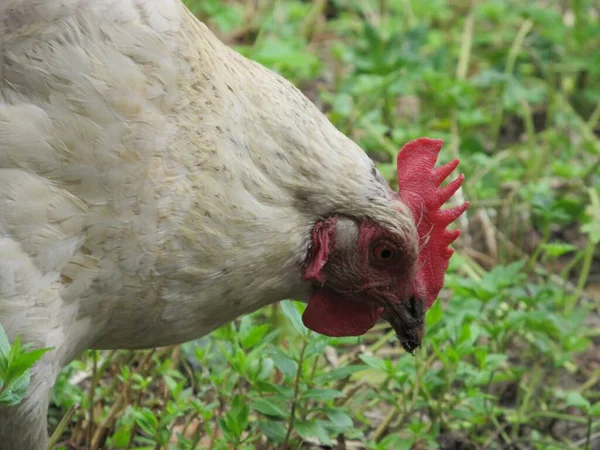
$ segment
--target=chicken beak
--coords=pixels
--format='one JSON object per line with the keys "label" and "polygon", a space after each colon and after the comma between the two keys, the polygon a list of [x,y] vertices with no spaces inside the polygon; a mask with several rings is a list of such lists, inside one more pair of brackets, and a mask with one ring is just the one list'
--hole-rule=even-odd
{"label": "chicken beak", "polygon": [[422,306],[422,302],[418,301],[414,297],[405,302],[389,303],[388,301],[382,317],[389,322],[401,344],[406,351],[412,354],[420,347],[424,337],[425,331],[424,321],[425,317],[425,312]]}
{"label": "chicken beak", "polygon": [[424,327],[421,327],[414,330],[415,331],[410,333],[406,336],[404,336],[404,340],[400,339],[400,336],[397,335],[401,341],[403,348],[408,352],[414,355],[414,351],[420,347],[423,340],[424,334]]}

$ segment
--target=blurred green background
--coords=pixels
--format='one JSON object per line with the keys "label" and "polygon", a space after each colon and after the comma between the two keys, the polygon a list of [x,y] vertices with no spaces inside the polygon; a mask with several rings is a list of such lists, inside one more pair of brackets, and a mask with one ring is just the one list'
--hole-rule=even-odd
{"label": "blurred green background", "polygon": [[289,78],[345,133],[366,150],[394,185],[396,152],[406,141],[422,136],[444,138],[443,162],[458,156],[467,180],[460,194],[473,204],[459,225],[463,230],[441,298],[428,313],[426,342],[415,358],[404,352],[385,323],[361,338],[329,339],[302,328],[299,305],[289,301],[247,316],[194,343],[142,352],[90,352],[63,371],[54,391],[50,420],[57,448],[154,449],[531,449],[600,449],[600,3],[596,0],[489,0],[388,0],[246,1],[186,0],[191,10],[231,47]]}

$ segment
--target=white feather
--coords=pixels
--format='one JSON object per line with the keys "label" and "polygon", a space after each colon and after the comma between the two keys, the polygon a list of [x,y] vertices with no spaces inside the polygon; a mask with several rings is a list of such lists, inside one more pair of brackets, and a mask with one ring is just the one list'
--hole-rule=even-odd
{"label": "white feather", "polygon": [[0,4],[0,256],[0,321],[12,338],[18,334],[35,345],[56,347],[39,364],[27,401],[14,410],[0,410],[0,440],[3,449],[44,448],[47,393],[61,367],[85,348],[136,348],[171,344],[198,337],[243,314],[284,298],[305,298],[309,288],[301,277],[301,266],[307,254],[311,227],[318,218],[333,213],[369,216],[403,233],[415,233],[404,206],[389,201],[386,189],[372,174],[372,164],[362,150],[335,129],[305,97],[287,81],[225,47],[176,0],[3,0]]}

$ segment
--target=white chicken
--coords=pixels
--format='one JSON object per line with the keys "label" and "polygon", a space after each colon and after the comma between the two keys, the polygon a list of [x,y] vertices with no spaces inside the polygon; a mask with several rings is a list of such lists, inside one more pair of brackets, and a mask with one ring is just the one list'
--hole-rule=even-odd
{"label": "white chicken", "polygon": [[381,316],[391,322],[406,350],[413,351],[421,343],[425,311],[439,294],[451,252],[448,246],[459,234],[445,227],[464,211],[467,204],[444,211],[439,209],[462,183],[462,176],[438,190],[457,162],[433,169],[442,142],[423,138],[407,145],[399,154],[399,194],[391,191],[364,151],[337,130],[297,89],[279,76],[226,47],[177,0],[1,0],[0,11],[0,321],[11,339],[18,335],[33,345],[54,348],[35,366],[26,399],[18,406],[0,409],[0,449],[5,450],[38,450],[47,446],[46,415],[50,390],[60,369],[85,349],[140,348],[173,344],[196,338],[239,316],[288,297],[308,302],[303,323],[317,332],[331,336],[358,335],[370,329]]}

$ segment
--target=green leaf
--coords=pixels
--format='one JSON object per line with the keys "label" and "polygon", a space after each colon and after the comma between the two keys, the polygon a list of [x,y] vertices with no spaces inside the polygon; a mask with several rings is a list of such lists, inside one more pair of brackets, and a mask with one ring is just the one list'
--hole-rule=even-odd
{"label": "green leaf", "polygon": [[236,430],[236,424],[231,422],[231,416],[227,415],[218,418],[218,424],[221,431],[225,437],[229,441],[236,441],[239,436],[238,430]]}
{"label": "green leaf", "polygon": [[269,439],[274,442],[279,443],[283,443],[286,433],[286,429],[283,423],[278,421],[268,420],[270,421],[263,420],[259,420],[257,423],[259,428],[265,435]]}
{"label": "green leaf", "polygon": [[19,354],[15,354],[7,370],[5,381],[17,378],[24,374],[26,370],[30,369],[43,355],[51,349],[49,348],[44,348],[27,352],[23,352]]}
{"label": "green leaf", "polygon": [[439,322],[442,318],[443,313],[442,304],[441,300],[436,300],[427,312],[426,317],[426,329],[430,329]]}
{"label": "green leaf", "polygon": [[298,366],[296,362],[286,354],[279,347],[274,347],[273,351],[271,356],[275,365],[282,373],[288,377],[292,377],[296,375]]}
{"label": "green leaf", "polygon": [[[0,323],[0,360],[8,360],[9,355],[10,353],[10,349],[11,347],[7,336],[4,329]],[[0,364],[0,368],[1,370],[1,366]]]}
{"label": "green leaf", "polygon": [[387,372],[388,368],[384,360],[381,359],[376,356],[362,354],[358,356],[362,361],[370,367],[376,369]]}
{"label": "green leaf", "polygon": [[2,393],[0,395],[0,405],[9,406],[13,406],[19,404],[23,399],[26,393],[28,386],[30,382],[30,374],[28,370],[19,377],[8,382]]}
{"label": "green leaf", "polygon": [[249,408],[244,399],[241,395],[237,394],[234,398],[231,405],[231,415],[235,420],[239,426],[240,432],[246,429],[248,425]]}
{"label": "green leaf", "polygon": [[274,417],[283,418],[288,418],[288,412],[275,402],[271,399],[264,398],[260,398],[252,401],[251,407],[255,410],[265,415]]}
{"label": "green leaf", "polygon": [[265,380],[270,377],[274,370],[274,362],[272,358],[268,357],[253,359],[250,366],[251,373],[255,376],[257,380]]}
{"label": "green leaf", "polygon": [[590,408],[589,413],[592,416],[600,416],[600,402],[597,402]]}
{"label": "green leaf", "polygon": [[270,37],[266,37],[257,42],[249,56],[254,60],[266,66],[279,71],[284,70],[292,71],[296,72],[296,76],[303,78],[311,75],[316,72],[320,64],[320,60],[312,53],[305,51],[306,46],[306,42],[283,41],[283,40]]}
{"label": "green leaf", "polygon": [[9,380],[11,367],[14,362],[20,353],[21,353],[20,336],[17,336],[13,342],[10,348],[9,355],[8,353],[8,358],[7,373],[5,374],[6,378],[7,380],[8,378]]}
{"label": "green leaf", "polygon": [[349,117],[353,110],[353,98],[347,93],[339,93],[335,98],[333,104],[333,111],[339,114],[343,117]]}
{"label": "green leaf", "polygon": [[133,412],[133,416],[137,424],[144,432],[150,436],[155,436],[157,431],[158,426],[158,422],[153,412],[147,408],[141,408]]}
{"label": "green leaf", "polygon": [[330,389],[310,389],[304,392],[303,392],[300,398],[305,399],[312,399],[316,400],[323,401],[331,400],[337,398],[344,397],[345,395],[344,393],[338,390]]}
{"label": "green leaf", "polygon": [[497,370],[504,362],[508,360],[508,355],[502,354],[487,354],[485,358],[484,368],[490,370]]}
{"label": "green leaf", "polygon": [[318,354],[318,355],[322,355],[324,350],[328,344],[328,340],[325,336],[321,336],[317,335],[314,339],[310,339],[310,340],[305,352],[305,357],[306,359]]}
{"label": "green leaf", "polygon": [[252,317],[247,315],[240,318],[237,334],[237,336],[240,340],[242,342],[246,339],[253,328]]}
{"label": "green leaf", "polygon": [[327,431],[322,424],[322,422],[317,420],[310,421],[302,421],[296,422],[295,429],[299,436],[305,439],[317,439],[324,445],[332,445],[332,442]]}
{"label": "green leaf", "polygon": [[247,333],[244,337],[240,339],[242,346],[246,349],[250,349],[260,344],[263,339],[265,335],[269,330],[270,326],[266,324],[261,325],[253,325],[251,329],[247,331]]}
{"label": "green leaf", "polygon": [[116,430],[112,435],[110,443],[111,443],[111,447],[116,448],[125,448],[129,442],[132,428],[130,423],[125,423],[119,425]]}
{"label": "green leaf", "polygon": [[600,243],[600,195],[593,188],[589,188],[588,191],[590,198],[590,204],[586,208],[586,215],[587,223],[581,226],[581,231],[588,234],[590,241],[595,244]]}
{"label": "green leaf", "polygon": [[547,255],[554,257],[559,257],[567,253],[572,252],[577,250],[577,247],[573,245],[565,243],[547,243],[542,245],[543,250],[545,251]]}
{"label": "green leaf", "polygon": [[304,336],[308,334],[309,330],[305,327],[302,321],[301,316],[296,306],[295,302],[289,300],[281,301],[281,308],[283,312],[290,321],[295,330],[300,334]]}
{"label": "green leaf", "polygon": [[588,400],[583,397],[580,393],[575,391],[570,391],[566,396],[565,401],[567,406],[575,407],[581,409],[585,411],[590,411],[591,406]]}
{"label": "green leaf", "polygon": [[338,410],[331,410],[327,412],[328,419],[329,418],[333,425],[341,431],[347,430],[348,429],[352,429],[354,425],[353,421],[349,415],[342,411]]}
{"label": "green leaf", "polygon": [[314,378],[315,383],[323,385],[329,382],[333,381],[337,381],[346,378],[355,373],[365,370],[368,367],[364,365],[348,365],[350,366],[339,367],[326,372],[322,373],[318,375]]}

